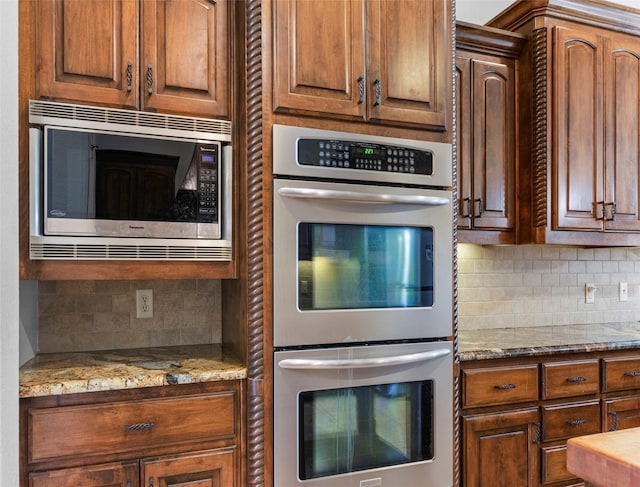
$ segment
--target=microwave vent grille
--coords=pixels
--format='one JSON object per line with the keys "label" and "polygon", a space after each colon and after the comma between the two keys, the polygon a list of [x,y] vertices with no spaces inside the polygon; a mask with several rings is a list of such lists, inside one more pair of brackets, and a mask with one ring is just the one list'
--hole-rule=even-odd
{"label": "microwave vent grille", "polygon": [[214,261],[230,261],[232,256],[232,249],[227,241],[217,241],[211,246],[197,246],[173,244],[159,245],[113,244],[107,243],[102,244],[66,243],[49,243],[45,241],[34,241],[33,236],[30,245],[30,257],[34,260],[137,260],[147,261],[151,260]]}
{"label": "microwave vent grille", "polygon": [[139,111],[41,101],[37,100],[30,100],[29,123],[45,125],[58,125],[83,128],[93,128],[107,130],[135,132],[150,134],[179,136],[181,133],[214,140],[231,141],[231,122],[223,120],[199,118]]}

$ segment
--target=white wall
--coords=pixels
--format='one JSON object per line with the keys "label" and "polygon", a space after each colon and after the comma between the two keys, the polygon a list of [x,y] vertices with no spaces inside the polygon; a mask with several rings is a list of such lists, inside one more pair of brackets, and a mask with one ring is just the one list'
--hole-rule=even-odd
{"label": "white wall", "polygon": [[[459,20],[479,24],[484,24],[490,20],[513,2],[510,0],[456,0],[456,18]],[[640,0],[615,0],[614,3],[618,3],[627,6],[640,9]]]}
{"label": "white wall", "polygon": [[19,300],[18,255],[18,79],[18,0],[5,0],[0,2],[0,164],[2,170],[0,180],[0,486],[12,487],[19,485],[18,450],[18,381],[19,319],[18,304]]}

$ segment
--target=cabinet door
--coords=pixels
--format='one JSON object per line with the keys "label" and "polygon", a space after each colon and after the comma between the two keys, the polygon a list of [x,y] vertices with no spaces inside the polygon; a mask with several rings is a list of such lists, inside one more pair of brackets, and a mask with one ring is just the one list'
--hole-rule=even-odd
{"label": "cabinet door", "polygon": [[371,119],[396,123],[411,123],[437,130],[446,130],[449,125],[451,97],[451,2],[444,0],[366,0],[367,60],[367,101]]}
{"label": "cabinet door", "polygon": [[515,223],[515,147],[514,134],[515,118],[514,67],[496,62],[473,60],[472,65],[473,177],[473,194],[471,202],[471,211],[474,229],[486,229],[513,230]]}
{"label": "cabinet door", "polygon": [[198,486],[217,487],[233,487],[237,485],[235,471],[236,465],[235,448],[214,450],[153,459],[141,460],[143,486],[164,487]]}
{"label": "cabinet door", "polygon": [[608,399],[603,402],[603,428],[606,432],[640,427],[640,395],[634,395],[632,396]]}
{"label": "cabinet door", "polygon": [[220,0],[213,2],[206,0],[144,0],[142,4],[142,44],[141,73],[142,109],[147,110],[205,116],[228,119],[230,115],[231,76],[230,43],[229,39],[231,34],[230,19],[231,4],[229,0]]}
{"label": "cabinet door", "polygon": [[602,50],[601,39],[593,29],[583,31],[554,27],[553,91],[552,102],[555,109],[553,123],[556,137],[553,146],[553,176],[555,180],[553,192],[555,212],[552,208],[554,229],[583,230],[603,230],[602,214],[604,202],[603,134],[602,79]]}
{"label": "cabinet door", "polygon": [[311,112],[336,115],[341,117],[363,119],[365,115],[365,70],[363,0],[280,0],[273,3],[275,25],[274,74],[275,78],[274,99],[274,109],[282,111]]}
{"label": "cabinet door", "polygon": [[605,158],[606,180],[606,191],[605,200],[608,204],[615,203],[615,213],[607,215],[605,225],[607,230],[640,231],[640,204],[639,200],[640,162],[640,141],[639,137],[640,125],[640,40],[629,36],[617,36],[607,41],[606,48],[604,85],[605,89],[606,151]]}
{"label": "cabinet door", "polygon": [[139,487],[139,480],[138,461],[132,462],[116,463],[48,471],[29,474],[29,487],[66,487],[71,486],[94,487]]}
{"label": "cabinet door", "polygon": [[458,229],[471,229],[472,174],[472,153],[471,146],[473,138],[472,133],[472,122],[471,105],[472,101],[471,78],[471,59],[458,51],[456,57],[456,88],[457,132],[457,176],[459,213],[457,223]]}
{"label": "cabinet door", "polygon": [[532,487],[538,485],[538,455],[539,411],[535,408],[491,414],[463,417],[463,451],[464,459],[463,486],[468,487]]}
{"label": "cabinet door", "polygon": [[128,108],[136,108],[138,104],[137,46],[138,30],[138,4],[136,0],[55,0],[37,2],[37,51],[36,97],[41,98],[82,102]]}

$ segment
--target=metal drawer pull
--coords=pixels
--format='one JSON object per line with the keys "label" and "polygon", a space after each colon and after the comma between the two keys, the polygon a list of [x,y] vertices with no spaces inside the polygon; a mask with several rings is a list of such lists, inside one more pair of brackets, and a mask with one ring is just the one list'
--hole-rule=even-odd
{"label": "metal drawer pull", "polygon": [[283,187],[278,190],[278,194],[289,198],[308,199],[331,200],[350,201],[362,203],[389,204],[402,204],[428,206],[443,206],[451,203],[447,198],[433,196],[411,195],[402,195],[363,193],[352,191],[328,190],[306,188],[297,188]]}
{"label": "metal drawer pull", "polygon": [[358,89],[359,95],[358,100],[358,104],[362,104],[364,102],[365,92],[365,88],[364,77],[365,76],[361,75],[358,78]]}
{"label": "metal drawer pull", "polygon": [[501,385],[495,385],[494,388],[500,390],[504,390],[515,389],[516,387],[516,385],[511,383],[507,384]]}
{"label": "metal drawer pull", "polygon": [[571,420],[566,420],[566,424],[570,425],[571,426],[578,426],[587,422],[587,420],[583,418],[577,418],[579,419]]}
{"label": "metal drawer pull", "polygon": [[631,372],[624,372],[624,374],[622,375],[629,377],[636,377],[640,376],[640,371],[635,371]]}
{"label": "metal drawer pull", "polygon": [[577,376],[579,377],[574,377],[566,378],[566,382],[571,383],[577,383],[586,382],[587,380],[586,378],[582,376]]}
{"label": "metal drawer pull", "polygon": [[284,359],[279,362],[278,366],[285,369],[338,369],[361,368],[384,367],[407,364],[438,359],[446,356],[450,354],[450,350],[446,349],[436,349],[436,350],[396,356],[364,358],[360,359],[337,359],[333,360],[311,359]]}
{"label": "metal drawer pull", "polygon": [[147,67],[147,77],[148,93],[150,96],[153,92],[153,75],[152,66],[150,63]]}
{"label": "metal drawer pull", "polygon": [[125,425],[125,431],[137,431],[154,428],[155,425],[154,422],[149,422],[147,423],[140,423],[129,425]]}

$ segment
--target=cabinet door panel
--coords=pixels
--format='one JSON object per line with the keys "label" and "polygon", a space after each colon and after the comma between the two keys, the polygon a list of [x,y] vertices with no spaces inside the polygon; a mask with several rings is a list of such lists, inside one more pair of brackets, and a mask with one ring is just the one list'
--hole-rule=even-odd
{"label": "cabinet door panel", "polygon": [[451,81],[451,68],[449,52],[451,19],[448,14],[447,2],[443,0],[404,0],[400,2],[393,0],[368,0],[366,4],[368,43],[368,69],[367,80],[368,100],[372,119],[425,125],[440,130],[446,130],[449,120]]}
{"label": "cabinet door panel", "polygon": [[536,424],[539,420],[539,413],[536,408],[522,410],[465,417],[463,419],[464,447],[464,475],[463,483],[465,487],[532,487],[538,485],[537,450],[537,428]]}
{"label": "cabinet door panel", "polygon": [[640,396],[636,395],[633,396],[609,399],[605,400],[603,404],[604,409],[603,413],[604,427],[604,431],[614,431],[623,429],[640,427]]}
{"label": "cabinet door panel", "polygon": [[554,144],[554,171],[556,176],[554,224],[555,229],[603,230],[603,225],[596,202],[604,201],[602,141],[602,98],[601,94],[602,76],[601,40],[597,34],[587,31],[577,31],[556,27],[554,31],[553,102],[555,109],[556,140]]}
{"label": "cabinet door panel", "polygon": [[229,50],[230,22],[230,3],[226,0],[212,2],[205,0],[145,0],[143,4],[141,80],[142,78],[143,109],[224,118],[230,118],[231,75]]}
{"label": "cabinet door panel", "polygon": [[[37,37],[38,63],[36,97],[86,102],[131,108],[136,108],[138,103],[137,55],[138,17],[138,3],[134,0],[94,0],[90,2],[79,0],[38,1],[37,8],[38,33]],[[126,76],[129,71],[130,79]]]}
{"label": "cabinet door panel", "polygon": [[637,39],[629,37],[616,38],[607,42],[605,69],[607,74],[605,78],[606,130],[606,202],[615,202],[615,213],[613,219],[605,222],[606,230],[640,231],[640,205],[638,196],[640,187],[639,175],[640,157],[640,141],[639,137],[640,125],[640,43]]}
{"label": "cabinet door panel", "polygon": [[457,177],[459,204],[459,213],[457,223],[459,229],[471,229],[471,219],[470,215],[472,195],[472,158],[471,143],[473,139],[471,126],[472,122],[471,107],[472,98],[471,89],[471,59],[462,55],[458,51],[456,59],[456,96],[458,148],[457,157]]}
{"label": "cabinet door panel", "polygon": [[515,202],[513,189],[515,182],[515,145],[511,137],[505,136],[512,130],[515,123],[513,70],[505,65],[474,60],[473,65],[473,163],[474,171],[473,196],[471,207],[474,228],[512,230],[515,224]]}
{"label": "cabinet door panel", "polygon": [[138,487],[139,483],[138,462],[116,463],[48,471],[29,474],[29,487],[66,487],[71,486],[94,487]]}
{"label": "cabinet door panel", "polygon": [[275,74],[274,109],[290,109],[296,111],[309,111],[355,117],[363,119],[365,111],[364,93],[360,98],[359,77],[364,84],[365,69],[363,4],[361,0],[348,1],[340,0],[292,0],[274,2],[275,16]]}
{"label": "cabinet door panel", "polygon": [[180,487],[184,486],[197,487],[232,487],[236,486],[235,475],[235,449],[216,450],[180,455],[172,457],[160,457],[156,459],[141,460],[142,477],[144,486],[165,487]]}

